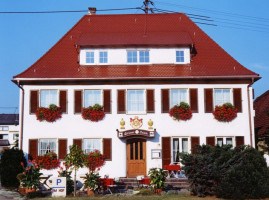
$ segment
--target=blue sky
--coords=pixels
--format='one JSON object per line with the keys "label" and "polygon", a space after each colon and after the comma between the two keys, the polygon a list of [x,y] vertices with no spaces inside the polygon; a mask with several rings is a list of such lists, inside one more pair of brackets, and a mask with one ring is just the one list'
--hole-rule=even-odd
{"label": "blue sky", "polygon": [[[269,58],[268,54],[269,38],[269,0],[263,0],[256,1],[252,0],[220,0],[216,1],[208,0],[199,1],[195,0],[154,0],[155,8],[205,16],[211,18],[198,17],[203,19],[214,20],[208,21],[192,18],[193,21],[219,25],[213,26],[198,24],[200,28],[204,31],[232,56],[247,68],[261,75],[263,78],[254,84],[255,94],[256,97],[260,95],[269,89]],[[86,12],[81,12],[77,13],[37,14],[0,14],[0,103],[0,113],[15,113],[14,107],[19,107],[19,89],[15,84],[11,82],[13,76],[25,70],[30,66],[55,44]],[[1,0],[0,5],[0,12],[15,11],[53,11],[76,10],[87,10],[88,7],[95,7],[100,10],[102,9],[121,8],[130,8],[142,6],[143,0],[130,0],[126,1],[120,0],[75,0],[11,0]],[[143,13],[139,10],[127,10],[125,11],[117,11],[97,12],[97,14],[126,13]]]}

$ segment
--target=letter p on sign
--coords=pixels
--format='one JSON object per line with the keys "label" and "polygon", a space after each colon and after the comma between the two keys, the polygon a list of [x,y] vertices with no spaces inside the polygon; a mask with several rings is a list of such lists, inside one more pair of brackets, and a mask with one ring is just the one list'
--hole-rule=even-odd
{"label": "letter p on sign", "polygon": [[57,185],[58,185],[63,181],[61,179],[57,179],[56,184]]}

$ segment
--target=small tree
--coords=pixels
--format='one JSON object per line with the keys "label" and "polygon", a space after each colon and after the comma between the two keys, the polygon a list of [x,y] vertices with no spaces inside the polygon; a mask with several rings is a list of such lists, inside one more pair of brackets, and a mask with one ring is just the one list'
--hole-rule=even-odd
{"label": "small tree", "polygon": [[71,167],[71,169],[74,169],[74,196],[76,196],[76,174],[78,169],[82,167],[83,167],[84,157],[83,151],[81,149],[78,145],[74,144],[73,145],[69,147],[70,151],[70,153],[66,155],[65,159],[66,165]]}

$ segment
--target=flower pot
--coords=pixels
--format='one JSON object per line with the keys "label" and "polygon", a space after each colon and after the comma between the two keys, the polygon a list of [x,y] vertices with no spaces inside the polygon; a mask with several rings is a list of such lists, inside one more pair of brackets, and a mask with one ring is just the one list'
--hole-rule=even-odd
{"label": "flower pot", "polygon": [[89,196],[94,194],[94,190],[93,192],[90,188],[87,188],[87,195]]}
{"label": "flower pot", "polygon": [[18,190],[20,194],[24,195],[26,193],[25,190],[26,188],[22,186],[19,186]]}
{"label": "flower pot", "polygon": [[162,189],[155,189],[155,193],[157,194],[161,194],[162,193]]}
{"label": "flower pot", "polygon": [[36,191],[35,188],[25,188],[25,194],[32,193],[30,192],[35,192]]}

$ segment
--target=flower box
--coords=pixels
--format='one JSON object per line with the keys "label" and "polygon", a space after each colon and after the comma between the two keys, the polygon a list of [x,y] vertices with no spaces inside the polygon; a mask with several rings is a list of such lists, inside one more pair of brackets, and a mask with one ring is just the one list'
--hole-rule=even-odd
{"label": "flower box", "polygon": [[93,105],[95,106],[90,106],[87,108],[83,108],[82,111],[82,118],[86,120],[91,120],[89,121],[97,122],[103,119],[105,116],[104,108],[101,105],[97,104]]}
{"label": "flower box", "polygon": [[176,105],[169,110],[169,115],[175,120],[184,120],[184,121],[188,120],[192,118],[192,112],[189,105],[187,103],[183,102],[179,103],[181,104]]}
{"label": "flower box", "polygon": [[57,154],[53,152],[49,152],[42,156],[37,156],[35,159],[35,161],[40,168],[43,169],[50,170],[58,168],[60,166],[60,162],[58,158],[57,160]]}
{"label": "flower box", "polygon": [[61,107],[59,107],[54,104],[50,104],[48,108],[42,107],[38,107],[35,113],[36,115],[37,120],[42,121],[53,122],[62,117],[62,111]]}
{"label": "flower box", "polygon": [[233,105],[229,103],[226,103],[220,106],[216,106],[214,111],[213,112],[214,118],[219,121],[222,122],[230,122],[236,118],[237,116],[237,111],[238,111]]}

